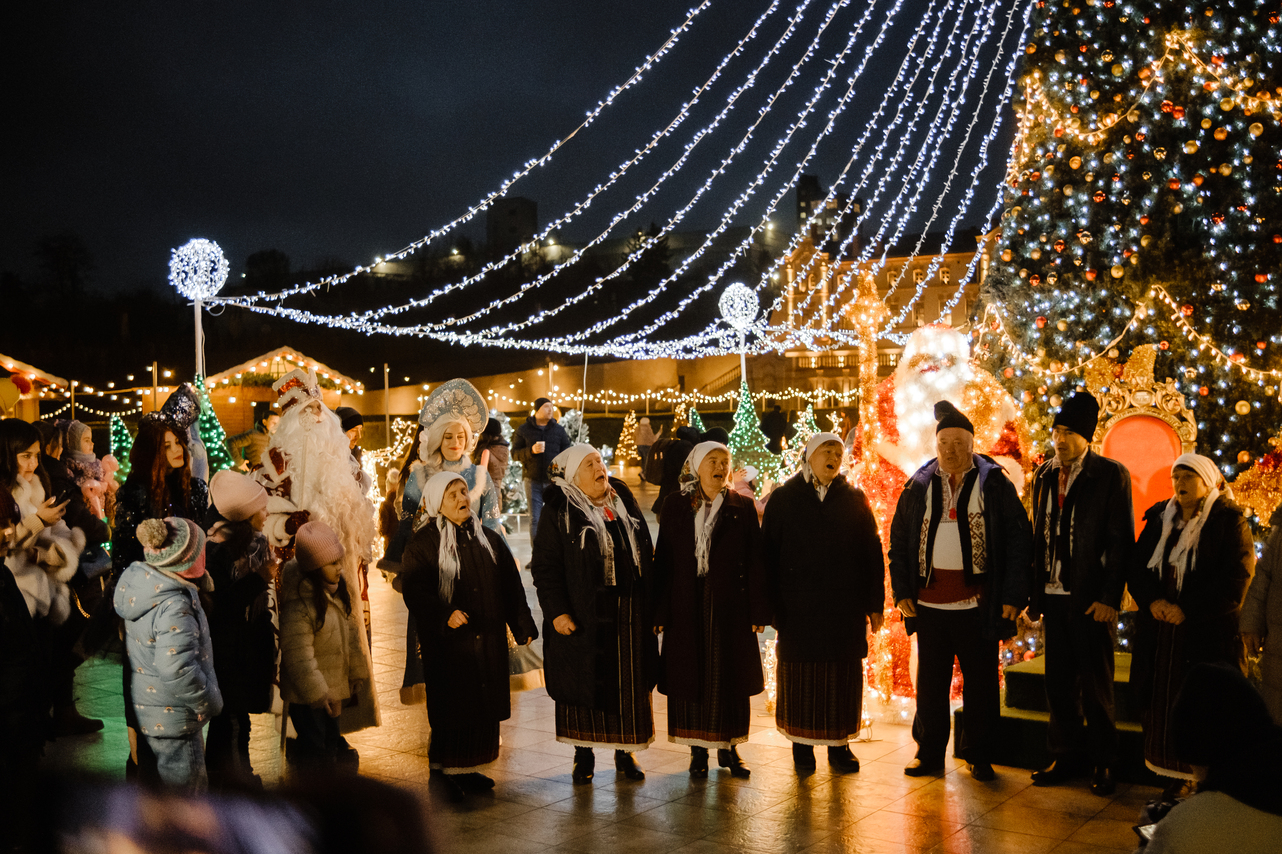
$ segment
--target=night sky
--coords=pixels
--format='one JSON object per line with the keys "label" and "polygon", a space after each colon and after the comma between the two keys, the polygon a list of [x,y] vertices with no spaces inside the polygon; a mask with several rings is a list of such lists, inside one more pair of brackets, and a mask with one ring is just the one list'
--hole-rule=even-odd
{"label": "night sky", "polygon": [[[485,0],[467,2],[401,2],[24,4],[6,12],[6,112],[10,116],[4,221],[0,234],[0,268],[28,279],[37,274],[33,248],[40,236],[69,230],[83,237],[96,263],[89,285],[103,291],[164,284],[170,249],[197,235],[220,242],[237,277],[249,253],[271,247],[286,252],[297,270],[337,259],[354,266],[391,251],[454,218],[571,128],[679,25],[696,0],[655,0],[645,3]],[[765,0],[716,0],[670,57],[597,125],[568,145],[552,167],[513,191],[537,200],[544,223],[602,180],[672,114],[768,4]],[[849,122],[809,169],[827,183],[850,154],[850,146],[894,69],[884,60],[870,65]],[[729,146],[718,141],[630,224],[661,221],[691,193]],[[744,162],[757,165],[827,64],[817,61],[758,133],[758,150]],[[684,227],[709,228],[747,179],[740,171],[692,211]],[[741,131],[782,76],[767,74],[735,115],[734,128]],[[904,41],[926,9],[926,0],[909,0],[887,42]],[[856,2],[839,15],[821,44],[833,51],[865,6]],[[790,0],[763,30],[749,56],[754,65],[797,4]],[[689,122],[652,162],[669,164],[696,127]],[[598,218],[612,213],[642,185],[638,180],[593,209]],[[807,23],[775,66],[789,66],[814,33]],[[566,231],[571,239],[586,239],[603,220],[590,218]],[[1004,132],[986,184],[999,178],[1010,133]],[[722,93],[742,80],[742,62],[728,70]],[[792,228],[792,197],[787,198],[779,224]],[[462,233],[483,237],[483,217]],[[710,96],[703,117],[726,101]],[[986,210],[994,194],[988,189],[976,211]],[[814,3],[813,21],[828,3]]]}

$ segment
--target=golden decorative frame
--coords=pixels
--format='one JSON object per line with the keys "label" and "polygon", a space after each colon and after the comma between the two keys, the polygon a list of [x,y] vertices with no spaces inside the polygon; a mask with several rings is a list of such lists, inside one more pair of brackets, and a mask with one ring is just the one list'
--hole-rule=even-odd
{"label": "golden decorative frame", "polygon": [[1160,383],[1155,381],[1133,383],[1121,378],[1109,385],[1108,390],[1097,393],[1100,405],[1100,419],[1092,441],[1092,448],[1099,452],[1105,437],[1112,428],[1126,418],[1143,415],[1160,419],[1172,428],[1181,442],[1183,453],[1194,453],[1198,430],[1194,413],[1186,406],[1184,396],[1172,378]]}

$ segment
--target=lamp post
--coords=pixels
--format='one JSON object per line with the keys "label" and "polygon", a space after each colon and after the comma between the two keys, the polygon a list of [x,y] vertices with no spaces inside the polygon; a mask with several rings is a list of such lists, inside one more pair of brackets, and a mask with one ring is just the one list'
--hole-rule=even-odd
{"label": "lamp post", "polygon": [[724,321],[738,334],[741,363],[741,380],[747,382],[746,361],[746,337],[756,322],[760,307],[756,292],[741,282],[734,282],[727,286],[719,299],[718,307]]}
{"label": "lamp post", "polygon": [[224,285],[229,273],[228,261],[217,243],[203,238],[195,238],[178,248],[171,251],[169,281],[182,295],[193,301],[195,326],[195,375],[202,378],[205,374],[202,317],[202,301],[216,295]]}

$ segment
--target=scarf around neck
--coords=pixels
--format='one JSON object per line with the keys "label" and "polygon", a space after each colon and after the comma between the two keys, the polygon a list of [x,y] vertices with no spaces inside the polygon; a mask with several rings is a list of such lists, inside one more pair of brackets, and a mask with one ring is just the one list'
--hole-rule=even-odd
{"label": "scarf around neck", "polygon": [[[1192,560],[1195,559],[1200,533],[1212,508],[1221,495],[1219,488],[1212,488],[1204,498],[1196,515],[1184,525],[1168,559],[1175,569],[1176,592],[1181,592],[1184,576]],[[1167,544],[1181,510],[1176,498],[1171,497],[1162,512],[1162,530],[1160,538],[1147,566],[1161,576]]]}
{"label": "scarf around neck", "polygon": [[[691,497],[694,515],[695,548],[697,571],[698,577],[705,577],[709,571],[710,541],[715,524],[729,488],[724,486],[712,500],[708,499],[701,486],[698,474],[698,467],[706,455],[713,450],[729,450],[722,443],[706,442],[698,445],[693,449],[684,464],[679,479],[682,493]],[[705,519],[700,523],[699,514],[704,505],[709,505]]]}
{"label": "scarf around neck", "polygon": [[586,518],[588,525],[581,533],[579,547],[585,548],[589,530],[595,534],[603,561],[603,580],[606,586],[617,586],[613,540],[606,526],[607,521],[618,520],[634,563],[639,574],[641,566],[635,532],[638,522],[631,517],[624,503],[613,487],[608,485],[604,501],[600,506],[594,504],[583,491],[564,477],[557,476],[552,479],[552,483],[560,487],[567,498],[567,505],[564,517],[567,532],[570,532],[569,515],[571,507],[577,508]]}

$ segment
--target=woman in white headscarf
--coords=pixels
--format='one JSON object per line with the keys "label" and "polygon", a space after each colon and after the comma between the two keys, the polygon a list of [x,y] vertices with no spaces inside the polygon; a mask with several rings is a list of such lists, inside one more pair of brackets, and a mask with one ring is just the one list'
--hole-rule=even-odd
{"label": "woman in white headscarf", "polygon": [[717,749],[718,764],[737,777],[750,776],[735,747],[748,740],[751,716],[750,697],[763,691],[762,667],[756,634],[771,622],[761,557],[759,524],[753,501],[730,488],[731,454],[724,444],[709,441],[696,445],[683,465],[679,492],[668,497],[663,507],[655,553],[656,631],[665,634],[658,690],[668,696],[669,742],[691,746],[690,775],[707,777],[709,749]]}
{"label": "woman in white headscarf", "polygon": [[494,787],[493,780],[480,773],[481,767],[497,759],[500,744],[499,724],[510,717],[510,694],[508,688],[508,628],[522,646],[538,636],[514,558],[500,535],[482,525],[472,510],[466,481],[455,472],[440,472],[428,480],[422,499],[426,522],[412,536],[403,554],[402,584],[405,600],[418,628],[419,649],[426,682],[426,700],[432,731],[429,761],[433,772],[441,772],[452,796]]}
{"label": "woman in white headscarf", "polygon": [[576,746],[572,778],[576,784],[591,781],[595,769],[594,746],[614,748],[616,769],[635,781],[644,777],[632,754],[653,742],[654,726],[651,698],[657,667],[657,643],[646,588],[650,583],[652,548],[648,527],[632,495],[622,481],[610,478],[598,452],[588,444],[575,444],[557,456],[549,469],[553,484],[544,492],[544,504],[530,566],[544,618],[544,649],[547,692],[556,703],[556,740]]}
{"label": "woman in white headscarf", "polygon": [[[436,473],[447,472],[458,474],[467,485],[470,507],[484,526],[502,535],[500,498],[497,486],[489,478],[486,465],[479,466],[472,461],[470,454],[488,419],[488,412],[484,398],[467,380],[453,379],[436,388],[425,401],[419,415],[418,456],[401,478],[404,482],[398,530],[387,550],[382,566],[395,570],[403,559],[403,550],[412,535],[426,524],[431,514],[421,501],[427,483]],[[415,622],[412,615],[407,624],[406,662],[400,698],[404,705],[416,705],[424,699],[424,679],[418,656],[414,654],[417,641]]]}
{"label": "woman in white headscarf", "polygon": [[1182,454],[1170,470],[1174,496],[1149,507],[1128,572],[1127,586],[1139,606],[1138,630],[1131,667],[1131,696],[1142,712],[1146,764],[1158,774],[1175,778],[1170,793],[1193,778],[1192,768],[1176,758],[1169,717],[1186,673],[1198,662],[1221,662],[1241,667],[1243,648],[1238,632],[1239,613],[1255,563],[1253,540],[1241,507],[1235,504],[1216,464],[1204,455]]}

